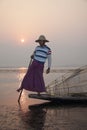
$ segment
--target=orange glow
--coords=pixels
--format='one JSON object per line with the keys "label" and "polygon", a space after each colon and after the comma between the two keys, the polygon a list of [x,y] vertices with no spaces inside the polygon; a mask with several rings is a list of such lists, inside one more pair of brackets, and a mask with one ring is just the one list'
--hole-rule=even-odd
{"label": "orange glow", "polygon": [[24,43],[25,42],[24,37],[22,40],[21,38],[21,43]]}

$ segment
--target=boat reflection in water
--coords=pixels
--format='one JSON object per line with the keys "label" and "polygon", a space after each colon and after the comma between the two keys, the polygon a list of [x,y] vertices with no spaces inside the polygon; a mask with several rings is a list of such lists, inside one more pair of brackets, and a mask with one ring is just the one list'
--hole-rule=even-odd
{"label": "boat reflection in water", "polygon": [[87,119],[86,115],[87,111],[87,107],[86,106],[76,105],[78,106],[74,105],[70,106],[64,105],[58,106],[60,105],[53,103],[49,102],[47,103],[37,104],[33,105],[29,105],[28,107],[29,109],[25,112],[22,111],[22,114],[20,114],[22,122],[23,122],[26,127],[26,128],[30,128],[32,130],[50,130],[48,129],[52,130],[56,130],[58,129],[62,130],[66,130],[81,129],[82,130],[84,125],[84,130],[86,130],[87,126],[86,119]]}

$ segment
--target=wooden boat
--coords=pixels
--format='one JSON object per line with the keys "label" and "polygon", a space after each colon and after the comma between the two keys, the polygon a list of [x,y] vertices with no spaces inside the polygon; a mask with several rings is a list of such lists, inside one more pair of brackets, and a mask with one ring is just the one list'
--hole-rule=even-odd
{"label": "wooden boat", "polygon": [[83,96],[85,97],[80,97],[66,96],[56,96],[58,97],[46,94],[42,94],[39,96],[36,94],[29,94],[29,96],[28,94],[29,98],[31,98],[43,100],[47,100],[53,102],[55,102],[61,104],[67,104],[80,103],[87,104],[87,97]]}

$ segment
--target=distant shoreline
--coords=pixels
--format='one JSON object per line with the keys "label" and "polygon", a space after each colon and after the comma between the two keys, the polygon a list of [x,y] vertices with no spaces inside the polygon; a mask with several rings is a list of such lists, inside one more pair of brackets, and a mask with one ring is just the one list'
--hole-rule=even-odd
{"label": "distant shoreline", "polygon": [[[10,67],[2,68],[0,66],[0,72],[20,72],[25,73],[26,72],[28,68],[23,67],[17,68],[8,68]],[[71,69],[67,67],[68,68],[64,68],[60,67],[62,68],[53,68],[51,69],[51,73],[60,73],[71,72],[75,70],[76,69],[78,69],[76,67],[74,68],[71,67]],[[47,69],[44,69],[44,73],[46,70]]]}

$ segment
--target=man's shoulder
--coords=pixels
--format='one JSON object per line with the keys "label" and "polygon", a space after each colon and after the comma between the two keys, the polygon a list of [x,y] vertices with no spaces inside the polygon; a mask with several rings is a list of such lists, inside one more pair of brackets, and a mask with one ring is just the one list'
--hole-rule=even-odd
{"label": "man's shoulder", "polygon": [[37,47],[36,45],[36,49],[41,47],[39,46],[39,44]]}
{"label": "man's shoulder", "polygon": [[46,44],[45,47],[49,50],[51,50],[50,47],[49,48]]}

